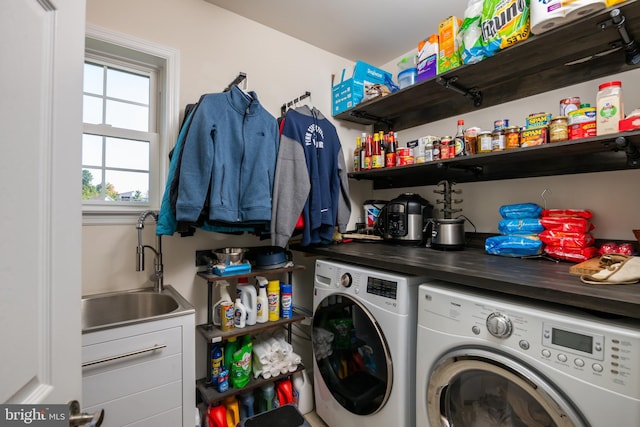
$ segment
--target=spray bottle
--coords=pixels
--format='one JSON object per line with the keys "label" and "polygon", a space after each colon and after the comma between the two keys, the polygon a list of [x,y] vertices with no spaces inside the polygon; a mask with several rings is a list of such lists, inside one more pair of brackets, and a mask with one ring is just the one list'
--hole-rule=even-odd
{"label": "spray bottle", "polygon": [[228,290],[229,284],[226,280],[220,280],[215,283],[218,287],[220,294],[220,298],[216,304],[214,304],[213,312],[214,316],[214,325],[221,325],[221,305],[224,303],[233,304],[233,300],[232,300]]}
{"label": "spray bottle", "polygon": [[237,290],[237,295],[239,295],[242,303],[246,311],[246,325],[249,326],[255,325],[257,321],[257,295],[255,286],[248,283],[246,278],[238,279]]}
{"label": "spray bottle", "polygon": [[257,276],[256,279],[259,285],[259,290],[257,298],[256,309],[256,319],[258,323],[264,323],[268,322],[269,311],[268,310],[268,298],[266,289],[268,282],[266,278],[261,276]]}

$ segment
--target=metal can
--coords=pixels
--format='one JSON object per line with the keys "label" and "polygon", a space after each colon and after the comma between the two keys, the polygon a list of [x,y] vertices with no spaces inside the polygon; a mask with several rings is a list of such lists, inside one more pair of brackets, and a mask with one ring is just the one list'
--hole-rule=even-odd
{"label": "metal can", "polygon": [[413,150],[411,148],[407,147],[401,147],[403,148],[398,148],[397,154],[398,158],[398,166],[410,165],[414,164]]}
{"label": "metal can", "polygon": [[504,129],[495,129],[492,134],[492,151],[501,151],[505,149],[505,133]]}
{"label": "metal can", "polygon": [[492,132],[484,131],[479,133],[478,140],[478,146],[477,153],[488,153],[492,151],[492,143],[493,139],[492,136]]}
{"label": "metal can", "polygon": [[566,116],[557,116],[552,118],[549,127],[549,138],[550,142],[557,142],[566,140],[569,138],[568,125],[568,121]]}
{"label": "metal can", "polygon": [[447,159],[455,157],[455,146],[453,145],[452,136],[443,136],[440,140],[440,159]]}
{"label": "metal can", "polygon": [[559,116],[567,116],[571,112],[576,110],[580,108],[581,103],[579,97],[571,97],[560,100]]}
{"label": "metal can", "polygon": [[520,130],[518,126],[511,126],[507,128],[506,127],[505,131],[505,147],[507,150],[511,149],[515,149],[520,147]]}
{"label": "metal can", "polygon": [[499,129],[507,129],[505,128],[509,127],[509,120],[507,119],[501,119],[494,121],[494,129],[498,130]]}

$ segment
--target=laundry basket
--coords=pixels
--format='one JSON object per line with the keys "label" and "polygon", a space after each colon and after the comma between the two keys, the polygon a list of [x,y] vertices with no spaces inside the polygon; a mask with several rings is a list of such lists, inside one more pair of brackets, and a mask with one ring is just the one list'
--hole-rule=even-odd
{"label": "laundry basket", "polygon": [[311,426],[300,413],[295,406],[287,404],[245,419],[240,423],[240,427],[311,427]]}

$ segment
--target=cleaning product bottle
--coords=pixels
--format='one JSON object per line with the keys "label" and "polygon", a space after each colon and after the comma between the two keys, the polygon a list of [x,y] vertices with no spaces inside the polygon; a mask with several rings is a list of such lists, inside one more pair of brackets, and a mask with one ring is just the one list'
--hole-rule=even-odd
{"label": "cleaning product bottle", "polygon": [[313,399],[313,389],[306,370],[302,370],[293,374],[292,378],[293,382],[293,386],[298,398],[298,402],[297,404],[299,412],[303,415],[312,411],[314,406]]}
{"label": "cleaning product bottle", "polygon": [[218,377],[223,361],[223,354],[222,349],[219,344],[215,343],[211,343],[210,346],[211,369],[210,376],[210,380],[213,385],[217,384]]}
{"label": "cleaning product bottle", "polygon": [[256,309],[256,319],[258,323],[264,323],[269,320],[268,303],[268,299],[267,292],[266,288],[268,283],[267,279],[261,276],[255,277],[259,285],[259,290],[257,298]]}
{"label": "cleaning product bottle", "polygon": [[236,328],[244,328],[246,325],[246,315],[247,313],[246,309],[242,303],[240,298],[236,298],[235,307],[235,322],[234,324]]}
{"label": "cleaning product bottle", "polygon": [[221,280],[216,282],[220,293],[220,298],[213,308],[214,322],[215,325],[221,325],[222,323],[221,317],[222,319],[221,307],[223,303],[232,304],[233,302],[230,295],[228,290],[229,284],[226,280]]}
{"label": "cleaning product bottle", "polygon": [[274,405],[274,401],[275,391],[273,383],[269,383],[264,385],[260,388],[261,394],[260,392],[259,406],[258,404],[259,409],[259,413],[261,413],[273,409]]}
{"label": "cleaning product bottle", "polygon": [[240,339],[240,345],[236,351],[232,354],[233,362],[231,373],[231,386],[235,388],[243,388],[248,384],[251,376],[252,366],[252,343],[250,334],[245,334]]}
{"label": "cleaning product bottle", "polygon": [[215,405],[217,406],[210,405],[207,410],[207,414],[208,424],[211,427],[227,427],[226,410],[225,405]]}
{"label": "cleaning product bottle", "polygon": [[280,287],[281,314],[281,319],[290,319],[293,317],[292,304],[292,284],[281,284]]}
{"label": "cleaning product bottle", "polygon": [[222,365],[219,371],[219,373],[216,386],[219,393],[223,393],[227,391],[229,387],[229,382],[228,380],[229,372],[226,367]]}
{"label": "cleaning product bottle", "polygon": [[253,416],[255,412],[254,409],[255,399],[253,394],[253,390],[248,390],[239,394],[240,418],[241,421],[245,419]]}
{"label": "cleaning product bottle", "polygon": [[277,382],[275,387],[278,398],[278,405],[281,406],[292,403],[293,401],[292,385],[291,384],[290,379],[286,378]]}
{"label": "cleaning product bottle", "polygon": [[244,306],[246,310],[246,325],[249,326],[255,325],[257,321],[257,294],[256,289],[254,285],[248,284],[247,278],[238,279],[237,291],[240,295],[241,301]]}
{"label": "cleaning product bottle", "polygon": [[228,371],[230,377],[232,373],[233,357],[233,353],[238,349],[239,343],[236,337],[231,337],[227,339],[224,349],[224,365]]}
{"label": "cleaning product bottle", "polygon": [[280,284],[279,280],[273,280],[268,282],[267,290],[268,308],[268,317],[269,321],[276,321],[280,319]]}
{"label": "cleaning product bottle", "polygon": [[239,424],[240,420],[239,411],[239,407],[238,402],[235,396],[229,396],[224,399],[224,405],[226,409],[226,415],[227,427],[235,427]]}

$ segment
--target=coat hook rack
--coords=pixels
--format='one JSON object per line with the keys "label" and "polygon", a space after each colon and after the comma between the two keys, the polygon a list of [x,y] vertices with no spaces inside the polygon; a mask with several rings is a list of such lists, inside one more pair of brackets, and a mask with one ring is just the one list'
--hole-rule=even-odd
{"label": "coat hook rack", "polygon": [[438,77],[436,78],[436,82],[446,88],[453,90],[453,91],[473,100],[476,107],[480,107],[482,103],[482,94],[480,90],[476,88],[467,89],[455,83],[458,78],[459,77],[455,76],[450,78]]}
{"label": "coat hook rack", "polygon": [[236,78],[224,89],[224,93],[225,92],[231,89],[231,87],[238,84],[242,82],[246,79],[247,76],[246,73],[242,72],[240,72]]}
{"label": "coat hook rack", "polygon": [[283,104],[281,107],[281,116],[284,116],[285,113],[288,108],[297,103],[303,100],[303,99],[311,97],[311,93],[309,91],[305,91],[305,93],[294,99],[288,102]]}

